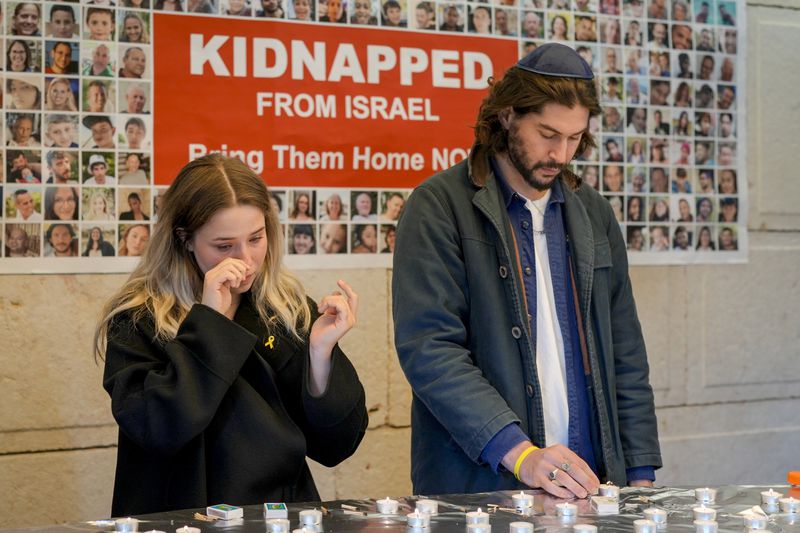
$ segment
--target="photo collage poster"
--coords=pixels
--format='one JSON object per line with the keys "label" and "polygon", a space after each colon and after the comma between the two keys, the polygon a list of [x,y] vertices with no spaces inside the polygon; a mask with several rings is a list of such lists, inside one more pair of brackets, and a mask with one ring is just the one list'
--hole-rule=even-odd
{"label": "photo collage poster", "polygon": [[[154,186],[153,105],[153,15],[160,11],[180,12],[187,16],[266,18],[315,24],[401,29],[516,41],[521,56],[547,41],[562,42],[575,48],[595,69],[603,113],[589,124],[599,146],[576,157],[574,170],[611,202],[627,243],[631,264],[679,264],[737,262],[747,258],[744,96],[744,3],[736,0],[497,0],[492,3],[388,0],[264,0],[256,5],[244,0],[103,0],[83,2],[2,2],[2,140],[0,197],[2,201],[0,273],[128,271],[146,248],[165,187]],[[302,267],[390,266],[396,223],[411,189],[325,188],[310,186],[273,189],[273,201],[280,212],[289,264]]]}

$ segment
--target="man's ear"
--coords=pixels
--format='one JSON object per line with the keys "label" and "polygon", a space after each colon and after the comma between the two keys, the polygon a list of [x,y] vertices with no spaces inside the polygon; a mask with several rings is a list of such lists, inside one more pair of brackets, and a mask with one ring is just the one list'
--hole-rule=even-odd
{"label": "man's ear", "polygon": [[514,114],[513,107],[507,107],[498,113],[498,117],[500,122],[504,129],[509,129],[511,120]]}

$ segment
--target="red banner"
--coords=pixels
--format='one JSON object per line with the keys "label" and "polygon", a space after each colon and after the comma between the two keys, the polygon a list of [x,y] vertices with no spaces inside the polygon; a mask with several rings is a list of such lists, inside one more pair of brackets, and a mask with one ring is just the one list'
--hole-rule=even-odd
{"label": "red banner", "polygon": [[236,20],[235,30],[223,19],[153,13],[153,31],[158,53],[155,57],[154,112],[158,118],[154,126],[154,157],[156,184],[168,184],[186,161],[216,151],[241,158],[274,186],[406,188],[464,158],[472,141],[472,128],[490,76],[497,76],[517,59],[517,41],[350,27],[345,34],[341,27],[267,20]]}

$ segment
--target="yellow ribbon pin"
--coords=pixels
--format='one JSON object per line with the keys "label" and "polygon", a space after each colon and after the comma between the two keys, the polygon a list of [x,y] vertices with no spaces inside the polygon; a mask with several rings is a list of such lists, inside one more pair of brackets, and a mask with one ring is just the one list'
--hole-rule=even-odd
{"label": "yellow ribbon pin", "polygon": [[265,347],[269,347],[270,349],[274,349],[274,345],[275,337],[271,335],[268,338],[268,339],[264,344]]}

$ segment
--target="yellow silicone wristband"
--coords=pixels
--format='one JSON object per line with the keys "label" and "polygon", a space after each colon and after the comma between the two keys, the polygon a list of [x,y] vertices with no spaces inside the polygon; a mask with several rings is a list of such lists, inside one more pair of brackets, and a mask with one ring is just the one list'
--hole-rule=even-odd
{"label": "yellow silicone wristband", "polygon": [[518,481],[522,481],[520,477],[520,469],[523,462],[526,457],[532,452],[539,449],[539,448],[533,445],[531,445],[523,451],[519,456],[515,463],[514,468],[513,474]]}

